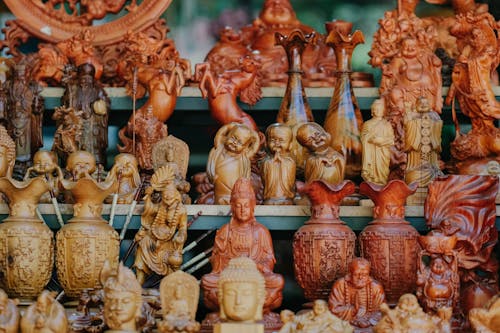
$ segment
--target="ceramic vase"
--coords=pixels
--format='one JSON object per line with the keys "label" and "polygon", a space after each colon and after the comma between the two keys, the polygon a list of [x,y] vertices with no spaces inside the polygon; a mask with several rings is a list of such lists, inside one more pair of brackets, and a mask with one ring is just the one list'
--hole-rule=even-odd
{"label": "ceramic vase", "polygon": [[336,185],[332,185],[320,180],[316,180],[298,187],[299,192],[308,196],[311,202],[311,218],[295,233],[293,241],[293,252],[295,277],[299,284],[304,290],[305,297],[309,300],[328,299],[333,281],[347,274],[348,266],[354,257],[356,236],[354,232],[339,218],[340,203],[345,196],[352,194],[355,190],[355,184],[351,181],[345,181]]}

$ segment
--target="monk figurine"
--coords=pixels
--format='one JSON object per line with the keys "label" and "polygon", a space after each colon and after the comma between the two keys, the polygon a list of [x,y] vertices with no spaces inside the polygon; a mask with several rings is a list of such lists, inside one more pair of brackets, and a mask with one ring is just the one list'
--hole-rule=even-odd
{"label": "monk figurine", "polygon": [[381,185],[385,185],[388,181],[390,171],[391,149],[394,145],[395,141],[394,131],[389,121],[384,118],[385,112],[385,105],[383,99],[378,99],[373,102],[371,108],[372,118],[363,123],[361,135],[362,151],[362,170],[361,175],[364,180]]}
{"label": "monk figurine", "polygon": [[335,316],[329,311],[327,302],[323,300],[315,300],[313,303],[313,309],[303,314],[295,316],[292,314],[290,319],[286,318],[286,310],[282,311],[282,319],[285,323],[279,333],[350,333],[354,332],[353,327],[347,322]]}
{"label": "monk figurine", "polygon": [[323,180],[328,183],[337,184],[344,180],[346,160],[342,154],[330,147],[331,136],[318,124],[313,122],[309,122],[301,125],[298,129],[296,137],[298,142],[308,150],[310,154],[306,161],[304,174],[306,182],[317,180]]}
{"label": "monk figurine", "polygon": [[91,176],[95,173],[97,169],[95,157],[90,152],[84,151],[77,151],[68,156],[66,167],[66,171],[70,176],[72,181],[76,181],[83,178],[87,175]]}
{"label": "monk figurine", "polygon": [[17,299],[9,299],[7,294],[0,288],[0,331],[4,333],[15,333],[19,332],[19,322],[20,316],[19,311],[17,307],[18,301]]}
{"label": "monk figurine", "polygon": [[496,333],[500,332],[500,295],[496,295],[482,308],[475,308],[469,311],[469,320],[474,332],[481,333]]}
{"label": "monk figurine", "polygon": [[295,196],[295,188],[296,166],[294,159],[290,155],[290,151],[293,138],[293,133],[291,128],[285,124],[277,123],[269,126],[266,131],[266,140],[270,154],[262,163],[261,170],[264,186],[264,204],[269,205],[291,205]]}
{"label": "monk figurine", "polygon": [[207,174],[210,181],[214,184],[215,198],[214,204],[229,204],[232,188],[236,181],[241,177],[250,178],[251,174],[251,159],[256,153],[259,147],[259,136],[257,132],[244,125],[236,123],[231,123],[220,128],[214,140],[214,148],[210,151],[207,164]]}
{"label": "monk figurine", "polygon": [[370,276],[370,262],[363,258],[355,258],[349,265],[349,272],[345,277],[341,278],[334,283],[329,298],[329,310],[340,318],[348,321],[354,326],[361,328],[367,328],[376,324],[381,316],[379,308],[381,304],[385,302],[385,294],[382,285]]}
{"label": "monk figurine", "polygon": [[254,322],[263,319],[263,308],[266,296],[265,279],[263,275],[259,270],[256,263],[251,259],[247,257],[238,257],[230,260],[226,267],[222,270],[218,283],[218,298],[220,306],[220,318],[228,322],[218,323],[214,325],[214,333],[237,333],[241,332],[250,333],[264,333],[264,324]]}
{"label": "monk figurine", "polygon": [[124,332],[138,332],[137,321],[141,314],[142,296],[142,289],[140,285],[137,281],[133,272],[127,267],[120,262],[117,272],[112,269],[108,261],[106,261],[101,272],[100,279],[103,286],[104,296],[104,307],[103,311],[105,323],[109,329],[107,332]]}
{"label": "monk figurine", "polygon": [[248,178],[240,178],[234,185],[231,195],[231,204],[232,216],[229,222],[221,227],[217,232],[211,260],[212,272],[202,277],[201,284],[204,294],[204,302],[207,307],[214,310],[218,310],[220,305],[217,293],[217,286],[221,273],[226,267],[231,259],[242,256],[246,256],[255,261],[259,270],[263,275],[265,279],[266,293],[264,307],[265,314],[280,306],[282,301],[282,290],[284,286],[284,280],[281,275],[273,273],[275,262],[272,240],[269,230],[261,224],[257,222],[254,216],[254,210],[256,203],[255,195],[251,182]]}
{"label": "monk figurine", "polygon": [[181,271],[177,271],[162,279],[160,286],[160,297],[163,313],[163,320],[158,323],[158,330],[162,333],[194,333],[199,331],[201,325],[195,320],[199,297],[200,288],[198,281],[193,276]]}
{"label": "monk figurine", "polygon": [[65,311],[62,305],[55,300],[53,293],[45,289],[38,297],[36,302],[29,306],[26,310],[20,322],[20,329],[21,333],[66,333],[68,330],[68,322]]}
{"label": "monk figurine", "polygon": [[[134,240],[138,243],[138,247],[134,264],[138,281],[141,285],[144,283],[146,276],[154,272],[159,275],[164,276],[178,270],[182,262],[182,252],[183,246],[187,238],[187,212],[185,207],[182,203],[182,199],[180,194],[176,188],[174,171],[168,166],[163,166],[154,173],[151,179],[151,186],[146,191],[146,195],[144,199],[144,211],[141,217],[141,228],[137,233]],[[155,198],[158,193],[161,199],[158,203]]]}
{"label": "monk figurine", "polygon": [[39,150],[35,154],[33,158],[33,166],[27,169],[24,179],[25,181],[34,176],[44,175],[50,187],[50,192],[45,193],[40,199],[40,203],[51,203],[52,196],[57,198],[60,192],[60,182],[64,177],[61,168],[58,166],[56,154],[52,151]]}
{"label": "monk figurine", "polygon": [[425,313],[420,306],[415,295],[411,294],[405,294],[400,297],[397,305],[394,309],[390,309],[386,303],[381,304],[380,309],[384,315],[373,329],[373,333],[390,333],[394,332],[409,333],[451,333],[451,326],[450,322],[451,314],[451,308],[440,308],[437,316],[430,315]]}
{"label": "monk figurine", "polygon": [[131,204],[134,199],[135,194],[141,184],[141,179],[137,160],[134,155],[126,153],[122,153],[115,156],[114,164],[106,177],[115,177],[118,181],[118,197],[117,204]]}
{"label": "monk figurine", "polygon": [[16,155],[15,144],[14,140],[9,136],[8,132],[4,126],[0,125],[0,177],[12,176],[12,174],[15,162]]}

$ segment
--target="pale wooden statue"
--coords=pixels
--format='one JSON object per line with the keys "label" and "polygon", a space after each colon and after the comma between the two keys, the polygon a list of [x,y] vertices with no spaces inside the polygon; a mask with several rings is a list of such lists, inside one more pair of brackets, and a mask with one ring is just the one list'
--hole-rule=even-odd
{"label": "pale wooden statue", "polygon": [[306,161],[304,173],[306,182],[314,180],[323,180],[329,183],[338,184],[344,179],[346,162],[345,158],[342,154],[330,147],[331,136],[318,124],[313,122],[303,123],[298,129],[296,136],[297,141],[309,151],[310,155]]}
{"label": "pale wooden statue", "polygon": [[231,191],[235,182],[241,177],[250,178],[251,174],[251,158],[258,152],[260,142],[258,133],[246,126],[238,123],[230,123],[220,128],[214,140],[214,146],[209,154],[207,166],[207,174],[210,180],[214,185],[215,199],[214,204],[230,204]]}
{"label": "pale wooden statue", "polygon": [[16,148],[14,140],[10,137],[5,127],[0,124],[0,177],[11,176],[14,168],[16,153]]}
{"label": "pale wooden statue", "polygon": [[20,316],[19,311],[17,307],[18,301],[17,299],[9,299],[7,294],[0,288],[0,331],[4,333],[15,333],[19,332],[19,322]]}
{"label": "pale wooden statue", "polygon": [[260,272],[252,259],[245,257],[238,257],[230,260],[227,266],[221,273],[218,283],[218,295],[220,307],[220,318],[228,322],[214,324],[214,333],[264,333],[264,328],[263,324],[258,324],[254,322],[263,319],[263,309],[266,293],[264,276]]}
{"label": "pale wooden statue", "polygon": [[[116,178],[118,182],[118,197],[117,204],[131,204],[134,199],[135,194],[138,188],[141,184],[141,179],[139,171],[138,161],[134,155],[126,153],[121,153],[116,156],[114,160],[114,164],[107,176],[107,179]],[[111,198],[109,198],[105,201],[112,202]]]}
{"label": "pale wooden statue", "polygon": [[323,300],[315,300],[313,304],[313,309],[303,314],[295,316],[290,311],[286,310],[282,311],[281,316],[283,322],[284,320],[284,325],[279,332],[280,333],[350,333],[354,332],[354,328],[347,322],[335,316],[329,311],[327,302]]}
{"label": "pale wooden statue", "polygon": [[100,279],[103,286],[104,296],[104,307],[103,311],[105,323],[109,329],[107,332],[138,332],[137,319],[141,316],[142,296],[142,289],[133,272],[121,262],[120,263],[117,272],[112,269],[110,264],[107,260],[103,266],[101,273]]}
{"label": "pale wooden statue", "polygon": [[33,166],[27,169],[24,179],[25,181],[34,176],[44,175],[50,187],[50,192],[46,192],[40,199],[40,203],[51,203],[51,196],[58,197],[60,190],[60,182],[64,177],[61,168],[58,166],[56,153],[52,151],[39,150],[34,154],[33,161]]}
{"label": "pale wooden statue", "polygon": [[177,271],[162,279],[160,286],[160,297],[163,313],[163,320],[158,323],[158,330],[162,333],[191,333],[198,332],[200,328],[200,324],[195,320],[199,297],[200,289],[199,284],[195,277],[181,271]]}
{"label": "pale wooden statue", "polygon": [[285,124],[277,123],[269,126],[266,131],[266,140],[270,154],[262,163],[261,169],[264,186],[264,204],[273,205],[288,205],[293,204],[293,200],[295,196],[295,187],[296,165],[294,160],[290,155],[290,151],[293,139],[293,133],[291,128]]}
{"label": "pale wooden statue", "polygon": [[44,290],[37,299],[37,301],[28,307],[20,322],[21,333],[66,333],[68,330],[68,322],[65,311],[62,305],[55,300],[53,293],[47,290]]}
{"label": "pale wooden statue", "polygon": [[383,315],[381,319],[373,329],[373,333],[399,332],[404,333],[451,333],[451,325],[450,321],[452,312],[452,308],[439,308],[437,316],[429,315],[423,311],[419,304],[416,296],[412,294],[405,294],[400,297],[397,305],[394,309],[390,309],[388,305],[384,303],[379,307]]}
{"label": "pale wooden statue", "polygon": [[387,183],[390,171],[391,149],[395,143],[395,138],[394,131],[390,122],[384,118],[385,112],[385,104],[383,99],[378,99],[373,102],[371,109],[372,118],[363,124],[361,135],[362,151],[362,169],[361,176],[366,181],[382,185]]}
{"label": "pale wooden statue", "polygon": [[482,308],[475,308],[469,311],[469,320],[473,330],[473,332],[482,333],[500,333],[500,295],[496,295]]}

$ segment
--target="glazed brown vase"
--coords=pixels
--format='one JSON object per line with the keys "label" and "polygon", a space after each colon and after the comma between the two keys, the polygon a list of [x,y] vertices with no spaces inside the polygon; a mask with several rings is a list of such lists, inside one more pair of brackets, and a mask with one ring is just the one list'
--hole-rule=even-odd
{"label": "glazed brown vase", "polygon": [[355,192],[355,184],[351,181],[344,181],[336,185],[332,185],[320,180],[316,180],[297,188],[299,192],[308,196],[311,202],[311,218],[295,233],[293,241],[293,251],[295,276],[298,283],[304,290],[305,297],[310,300],[323,299],[328,299],[333,282],[337,279],[347,274],[349,264],[354,256],[356,235],[344,222],[339,219],[339,206],[344,197]]}
{"label": "glazed brown vase", "polygon": [[74,217],[62,228],[58,232],[56,236],[56,265],[58,279],[68,297],[77,297],[84,289],[101,287],[99,276],[103,265],[107,259],[114,269],[118,268],[119,249],[119,235],[101,216],[103,200],[117,190],[117,183],[98,183],[88,176],[75,182],[63,182],[64,188],[71,191],[75,201],[74,208]]}
{"label": "glazed brown vase", "polygon": [[417,183],[412,183],[409,187],[403,180],[392,180],[384,186],[366,182],[360,184],[360,193],[369,197],[375,204],[373,211],[374,220],[363,230],[359,236],[361,255],[370,261],[372,276],[383,285],[388,303],[395,305],[401,295],[414,292],[416,288],[418,254],[420,250],[418,240],[419,232],[404,219],[406,198],[416,191]]}
{"label": "glazed brown vase", "polygon": [[352,69],[351,68],[351,59],[354,48],[359,44],[364,42],[364,37],[361,31],[357,30],[351,35],[352,23],[340,20],[338,21],[328,22],[325,24],[328,35],[326,42],[335,52],[337,63],[335,87],[332,98],[330,102],[323,127],[331,136],[331,147],[340,152],[344,150],[344,155],[346,159],[346,167],[345,176],[347,179],[360,180],[362,164],[362,146],[360,136],[363,121],[361,113],[353,91],[351,80]]}
{"label": "glazed brown vase", "polygon": [[51,278],[54,260],[54,244],[52,231],[37,217],[36,210],[40,197],[50,189],[44,177],[37,177],[24,182],[20,182],[6,177],[0,180],[0,190],[9,198],[10,215],[0,225],[0,280],[1,288],[5,290],[10,297],[16,297],[26,299],[36,298],[43,290]]}
{"label": "glazed brown vase", "polygon": [[291,149],[291,155],[295,161],[300,172],[303,169],[307,155],[306,149],[301,146],[295,138],[298,127],[305,122],[310,122],[314,121],[313,115],[307,99],[302,81],[303,70],[302,72],[301,56],[304,50],[314,37],[312,34],[305,35],[301,30],[297,29],[291,32],[288,36],[284,36],[277,32],[275,35],[277,45],[281,45],[285,50],[287,56],[289,68],[288,72],[288,80],[285,93],[280,106],[276,121],[279,123],[283,123],[291,127],[294,133],[294,137]]}

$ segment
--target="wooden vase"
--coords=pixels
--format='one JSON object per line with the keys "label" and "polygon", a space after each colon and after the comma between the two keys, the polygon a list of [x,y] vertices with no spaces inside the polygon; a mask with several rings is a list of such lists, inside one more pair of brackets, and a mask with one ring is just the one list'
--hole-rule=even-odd
{"label": "wooden vase", "polygon": [[344,150],[344,155],[346,159],[346,168],[345,177],[349,179],[360,179],[362,163],[362,146],[360,137],[362,124],[363,122],[361,112],[354,94],[351,79],[352,70],[351,67],[351,59],[354,48],[359,44],[364,42],[364,37],[361,31],[357,30],[351,35],[352,23],[339,20],[338,21],[328,22],[325,24],[328,35],[326,41],[327,45],[333,48],[335,52],[337,63],[335,86],[325,119],[324,126],[325,130],[331,135],[331,147],[340,152]]}
{"label": "wooden vase", "polygon": [[298,188],[299,192],[307,195],[311,201],[312,209],[311,218],[295,233],[293,241],[293,251],[295,276],[298,283],[304,290],[305,297],[312,301],[318,299],[328,299],[333,281],[347,274],[348,266],[354,256],[356,235],[344,222],[339,219],[339,205],[344,197],[355,192],[355,184],[351,181],[345,181],[336,185],[332,185],[320,180],[316,180]]}
{"label": "wooden vase", "polygon": [[373,211],[374,220],[359,234],[361,255],[370,261],[372,276],[383,285],[388,303],[395,305],[401,295],[414,292],[416,288],[418,254],[420,249],[418,242],[419,232],[404,219],[406,198],[415,192],[417,187],[416,182],[408,186],[403,180],[393,180],[384,186],[366,182],[360,184],[360,193],[369,197],[375,204]]}
{"label": "wooden vase", "polygon": [[41,196],[50,189],[43,177],[34,178],[24,182],[20,182],[6,177],[0,180],[0,190],[8,197],[10,210],[9,215],[0,226],[0,284],[10,297],[17,297],[27,299],[34,299],[41,293],[51,278],[54,259],[54,244],[52,231],[37,217],[35,209]]}
{"label": "wooden vase", "polygon": [[106,260],[116,269],[118,263],[120,242],[118,233],[101,217],[102,203],[107,196],[116,191],[116,182],[110,183],[98,183],[88,176],[75,182],[63,183],[64,187],[70,190],[75,200],[74,209],[74,217],[56,234],[56,263],[58,279],[68,297],[77,297],[84,289],[101,287],[99,276],[103,265]]}

